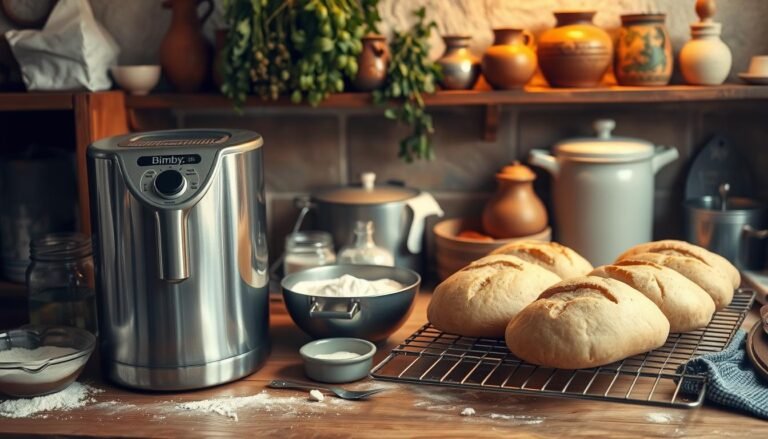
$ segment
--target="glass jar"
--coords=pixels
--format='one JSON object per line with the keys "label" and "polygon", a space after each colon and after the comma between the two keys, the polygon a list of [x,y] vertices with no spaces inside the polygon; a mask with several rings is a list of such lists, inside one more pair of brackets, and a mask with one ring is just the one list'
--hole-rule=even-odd
{"label": "glass jar", "polygon": [[58,233],[46,235],[30,242],[30,256],[31,262],[26,273],[26,278],[29,295],[29,304],[30,320],[32,324],[72,326],[88,330],[97,335],[97,324],[94,283],[94,269],[91,240],[83,235],[75,233]]}
{"label": "glass jar", "polygon": [[290,234],[286,237],[284,265],[284,276],[311,267],[325,265],[334,263],[336,259],[334,251],[332,238],[329,233],[320,231],[303,231]]}
{"label": "glass jar", "polygon": [[344,264],[361,264],[370,265],[395,266],[394,258],[391,252],[384,248],[376,245],[373,238],[374,226],[372,221],[357,221],[353,238],[350,244],[340,250],[338,256],[339,263]]}

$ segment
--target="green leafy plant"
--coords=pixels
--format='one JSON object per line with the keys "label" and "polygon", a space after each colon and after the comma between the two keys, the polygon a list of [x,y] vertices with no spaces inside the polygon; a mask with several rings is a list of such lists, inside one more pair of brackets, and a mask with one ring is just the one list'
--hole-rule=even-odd
{"label": "green leafy plant", "polygon": [[426,112],[422,94],[435,92],[435,82],[441,77],[440,67],[428,58],[429,48],[428,41],[431,31],[437,27],[434,21],[426,22],[426,10],[422,7],[414,12],[418,20],[410,30],[403,32],[395,32],[391,45],[391,58],[384,87],[373,94],[375,103],[389,106],[385,111],[385,117],[410,125],[412,129],[411,133],[400,142],[399,157],[409,162],[419,159],[433,160],[434,154],[431,142],[431,135],[434,131],[432,117]]}

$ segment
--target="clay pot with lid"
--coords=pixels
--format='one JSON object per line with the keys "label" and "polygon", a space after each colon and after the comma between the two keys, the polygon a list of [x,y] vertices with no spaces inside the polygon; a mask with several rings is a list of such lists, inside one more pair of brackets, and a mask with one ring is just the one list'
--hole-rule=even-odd
{"label": "clay pot with lid", "polygon": [[594,11],[554,12],[558,26],[542,34],[539,40],[537,52],[542,73],[551,87],[591,87],[599,85],[613,58],[613,43],[609,34],[592,23]]}
{"label": "clay pot with lid", "polygon": [[546,229],[548,222],[547,212],[542,202],[533,190],[533,182],[536,177],[534,173],[530,168],[515,161],[509,166],[504,167],[500,173],[496,174],[497,184],[497,191],[491,199],[485,205],[482,216],[482,225],[485,233],[497,239],[505,239],[533,235]]}
{"label": "clay pot with lid", "polygon": [[373,34],[368,34],[362,37],[362,50],[357,59],[358,66],[358,70],[356,75],[352,82],[353,86],[360,91],[371,91],[377,89],[383,85],[385,81],[390,60],[390,51],[386,39],[383,35]]}
{"label": "clay pot with lid", "polygon": [[446,35],[442,37],[446,47],[444,54],[435,62],[442,67],[442,77],[439,83],[444,89],[451,90],[465,90],[474,88],[479,77],[480,69],[480,63],[479,58],[475,56],[470,52],[469,47],[471,37],[467,35]]}
{"label": "clay pot with lid", "polygon": [[537,65],[537,56],[533,49],[534,41],[533,35],[527,30],[512,28],[499,28],[494,30],[494,43],[486,51],[482,60],[482,71],[487,81],[496,89],[511,89],[523,87],[531,78],[535,72]]}

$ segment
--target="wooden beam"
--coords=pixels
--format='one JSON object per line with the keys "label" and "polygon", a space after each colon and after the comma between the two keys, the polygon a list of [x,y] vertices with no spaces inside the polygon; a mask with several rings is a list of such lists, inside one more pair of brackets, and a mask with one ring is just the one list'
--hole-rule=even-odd
{"label": "wooden beam", "polygon": [[486,142],[495,142],[497,138],[498,125],[499,125],[500,104],[496,104],[492,105],[487,105],[485,108],[485,114],[484,133],[483,137]]}

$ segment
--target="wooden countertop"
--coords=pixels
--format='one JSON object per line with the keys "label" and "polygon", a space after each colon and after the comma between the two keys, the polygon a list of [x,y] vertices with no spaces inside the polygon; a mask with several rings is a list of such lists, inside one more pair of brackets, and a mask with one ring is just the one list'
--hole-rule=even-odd
{"label": "wooden countertop", "polygon": [[[0,436],[28,435],[138,437],[252,436],[289,437],[364,437],[572,437],[599,436],[615,438],[644,436],[655,437],[757,437],[768,432],[768,422],[708,405],[694,409],[673,409],[627,404],[515,395],[383,382],[368,379],[348,386],[352,388],[386,387],[390,389],[365,401],[353,402],[329,398],[323,403],[305,402],[306,392],[266,389],[265,384],[275,377],[305,379],[297,349],[311,339],[294,326],[279,299],[271,303],[273,353],[264,368],[243,380],[206,390],[178,393],[144,393],[113,387],[99,378],[95,357],[80,380],[105,391],[94,396],[95,401],[82,408],[66,412],[50,412],[43,416],[18,419],[0,418]],[[238,421],[218,414],[179,410],[176,404],[204,399],[255,395],[265,390],[275,403],[269,407],[263,404],[237,409]],[[390,350],[423,324],[430,295],[422,293],[408,322],[384,344],[380,344],[375,363],[383,359]],[[464,407],[473,407],[478,414],[471,417],[459,416]],[[756,307],[747,318],[745,327],[757,320]],[[292,405],[286,403],[288,397],[298,397]]]}

